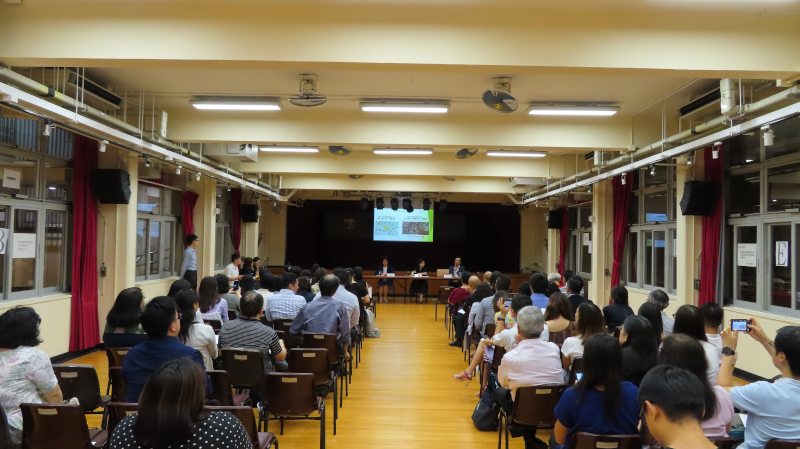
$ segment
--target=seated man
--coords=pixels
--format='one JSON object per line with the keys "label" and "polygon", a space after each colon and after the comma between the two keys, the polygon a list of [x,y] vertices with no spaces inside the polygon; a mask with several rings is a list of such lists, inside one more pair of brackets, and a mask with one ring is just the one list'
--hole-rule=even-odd
{"label": "seated man", "polygon": [[272,321],[279,319],[294,319],[302,306],[306,304],[305,297],[296,294],[299,287],[298,278],[296,274],[290,272],[281,276],[281,289],[279,293],[272,296],[267,305],[267,320]]}
{"label": "seated man", "polygon": [[576,275],[568,279],[566,283],[567,296],[572,308],[573,314],[577,311],[577,309],[583,302],[591,302],[584,297],[579,293],[583,290],[584,282],[581,277]]}
{"label": "seated man", "polygon": [[350,324],[347,311],[343,302],[335,300],[333,295],[337,293],[340,286],[340,279],[331,273],[319,280],[320,296],[313,301],[304,305],[300,310],[292,323],[289,331],[293,336],[308,333],[331,333],[337,335],[337,346],[340,354],[344,355],[345,359],[349,360],[349,354],[346,349],[351,341]]}
{"label": "seated man", "polygon": [[708,302],[699,307],[704,319],[706,340],[717,348],[720,362],[722,361],[722,339],[720,333],[720,328],[724,319],[724,311],[721,306],[713,302]]}
{"label": "seated man", "polygon": [[262,314],[263,298],[261,294],[255,291],[249,291],[244,294],[240,301],[241,318],[234,320],[229,320],[223,324],[219,334],[219,348],[238,348],[259,350],[262,354],[266,372],[273,371],[273,365],[275,371],[286,371],[288,365],[285,361],[287,350],[283,341],[279,339],[277,333],[271,328],[261,323],[260,318]]}
{"label": "seated man", "polygon": [[492,271],[486,271],[483,275],[483,282],[486,282],[491,284]]}
{"label": "seated man", "polygon": [[723,357],[717,384],[730,391],[730,395],[735,407],[749,413],[745,430],[745,440],[740,449],[762,449],[771,438],[786,439],[800,439],[800,326],[786,326],[778,329],[774,342],[770,339],[754,318],[748,318],[753,321],[748,334],[765,348],[771,357],[773,364],[781,373],[782,377],[773,382],[765,381],[754,382],[744,386],[733,387],[733,370],[736,359],[735,352],[738,341],[738,332],[727,329],[722,333]]}
{"label": "seated man", "polygon": [[701,427],[705,407],[704,386],[698,377],[688,370],[668,365],[661,365],[653,368],[644,377],[639,387],[638,400],[651,434],[664,447],[675,449],[714,449],[716,445],[707,439]]}
{"label": "seated man", "polygon": [[[360,314],[359,299],[352,293],[347,291],[346,287],[350,281],[350,274],[345,268],[335,268],[333,271],[333,275],[340,281],[336,291],[332,296],[337,301],[341,302],[344,306],[348,316],[348,320],[351,328],[357,326],[359,322]],[[321,292],[315,296],[315,300],[320,298],[322,296]]]}
{"label": "seated man", "polygon": [[561,285],[562,287],[562,278],[561,274],[557,272],[553,272],[553,273],[548,274],[547,278],[548,282],[553,282],[560,287]]}
{"label": "seated man", "polygon": [[[177,337],[180,331],[180,317],[177,304],[174,299],[166,296],[161,296],[153,299],[147,303],[140,316],[141,326],[150,337],[149,341],[142,342],[130,349],[124,359],[122,367],[122,374],[127,386],[126,403],[137,403],[142,390],[151,373],[161,366],[166,361],[186,356],[195,362],[205,370],[203,358],[199,351],[180,342]],[[211,392],[210,378],[206,377],[206,388],[207,394]]]}
{"label": "seated man", "polygon": [[675,320],[672,316],[667,314],[664,310],[669,306],[669,297],[663,290],[655,289],[648,294],[647,301],[656,305],[661,311],[663,329],[663,333],[665,337],[672,335]]}
{"label": "seated man", "polygon": [[547,277],[542,273],[535,273],[530,276],[529,282],[532,292],[531,297],[533,305],[545,311],[550,300],[545,294],[548,284]]}
{"label": "seated man", "polygon": [[563,274],[564,285],[560,286],[559,291],[569,296],[569,294],[567,291],[567,284],[568,280],[572,278],[574,276],[574,272],[570,270],[565,270]]}
{"label": "seated man", "polygon": [[[564,384],[565,380],[558,346],[541,338],[545,327],[545,320],[542,312],[538,307],[529,306],[521,309],[517,315],[518,343],[516,348],[505,354],[498,371],[498,381],[501,386],[495,389],[492,395],[493,399],[510,415],[513,409],[513,401],[516,395],[516,389],[520,387],[543,385],[557,385]],[[510,430],[513,437],[524,436],[526,449],[547,448],[547,443],[535,437],[536,429],[511,425]]]}

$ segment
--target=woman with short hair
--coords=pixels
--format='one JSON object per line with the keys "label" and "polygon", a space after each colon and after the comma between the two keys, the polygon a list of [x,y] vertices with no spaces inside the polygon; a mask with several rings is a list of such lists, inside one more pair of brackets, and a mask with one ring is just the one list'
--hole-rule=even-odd
{"label": "woman with short hair", "polygon": [[230,286],[228,277],[224,274],[221,273],[214,276],[217,281],[218,287],[218,292],[221,298],[226,300],[228,309],[230,311],[234,311],[238,317],[240,294],[241,296],[240,290],[233,291]]}
{"label": "woman with short hair", "polygon": [[110,449],[177,448],[208,449],[252,449],[252,443],[244,427],[236,417],[228,412],[210,412],[204,409],[205,395],[205,373],[197,364],[184,356],[167,362],[153,372],[145,384],[139,401],[138,412],[125,417],[116,427],[110,439]]}
{"label": "woman with short hair", "polygon": [[555,344],[561,348],[566,339],[572,337],[577,327],[572,311],[571,305],[566,295],[557,291],[550,295],[548,304],[544,313],[545,323],[549,331],[549,341]]}
{"label": "woman with short hair", "polygon": [[[425,279],[414,278],[410,285],[410,294],[417,296],[417,302],[421,303],[423,299],[428,294],[428,281]],[[424,259],[420,258],[412,271],[412,275],[422,274],[427,275],[427,271]]]}
{"label": "woman with short hair", "polygon": [[131,347],[150,338],[141,327],[140,318],[141,312],[144,306],[144,297],[141,289],[136,287],[132,287],[123,290],[118,294],[112,308],[107,315],[107,321],[104,330],[103,337],[103,341],[106,347]]}
{"label": "woman with short hair", "polygon": [[605,307],[604,306],[603,312],[609,332],[613,333],[617,328],[621,327],[627,317],[635,314],[628,304],[628,291],[623,285],[617,285],[612,288],[610,294],[612,303]]}
{"label": "woman with short hair", "polygon": [[304,297],[307,303],[313,301],[315,294],[311,292],[311,283],[309,277],[305,276],[298,277],[298,290],[296,294]]}
{"label": "woman with short hair", "polygon": [[655,366],[657,362],[658,348],[655,330],[647,319],[641,316],[630,316],[624,322],[619,339],[622,346],[623,356],[623,378],[638,387],[647,372]]}
{"label": "woman with short hair", "polygon": [[328,274],[327,269],[322,267],[318,267],[313,273],[311,292],[315,294],[319,293],[319,282],[324,276]]}
{"label": "woman with short hair", "polygon": [[218,283],[215,277],[207,276],[202,279],[198,290],[199,296],[199,310],[203,320],[218,320],[225,323],[229,319],[227,301],[220,297]]}

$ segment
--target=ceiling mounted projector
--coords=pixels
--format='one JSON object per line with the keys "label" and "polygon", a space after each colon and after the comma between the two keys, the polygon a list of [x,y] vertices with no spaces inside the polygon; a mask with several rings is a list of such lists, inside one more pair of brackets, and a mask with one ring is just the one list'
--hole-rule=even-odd
{"label": "ceiling mounted projector", "polygon": [[363,175],[349,175],[347,176],[351,179],[360,179],[365,177],[365,175],[361,174]]}
{"label": "ceiling mounted projector", "polygon": [[458,150],[455,155],[458,159],[464,159],[468,158],[477,154],[478,150],[477,148],[463,148],[459,150]]}
{"label": "ceiling mounted projector", "polygon": [[344,146],[332,145],[328,147],[330,153],[339,156],[346,156],[352,153],[352,149],[348,147]]}
{"label": "ceiling mounted projector", "polygon": [[326,95],[320,94],[317,93],[317,75],[311,74],[299,74],[300,82],[300,92],[290,97],[289,102],[295,106],[306,107],[314,107],[326,103],[327,99]]}
{"label": "ceiling mounted projector", "polygon": [[486,106],[498,112],[505,113],[510,113],[516,111],[519,105],[517,101],[510,93],[511,88],[510,87],[511,78],[507,77],[496,77],[494,80],[494,88],[487,90],[483,93],[482,100]]}

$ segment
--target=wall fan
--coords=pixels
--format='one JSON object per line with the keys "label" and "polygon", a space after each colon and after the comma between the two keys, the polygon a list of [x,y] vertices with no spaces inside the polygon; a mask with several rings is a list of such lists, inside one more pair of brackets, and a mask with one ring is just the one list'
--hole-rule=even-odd
{"label": "wall fan", "polygon": [[459,159],[465,159],[475,155],[478,151],[478,149],[476,148],[462,148],[455,153],[455,156]]}
{"label": "wall fan", "polygon": [[320,94],[317,93],[317,75],[311,74],[299,74],[300,82],[300,92],[290,97],[289,100],[293,105],[303,107],[314,107],[326,103],[327,99],[326,95]]}
{"label": "wall fan", "polygon": [[330,153],[339,156],[346,156],[352,153],[352,149],[348,147],[344,146],[339,146],[333,145],[328,147]]}
{"label": "wall fan", "polygon": [[494,80],[494,88],[487,90],[483,93],[482,100],[486,106],[498,112],[505,113],[510,113],[516,111],[519,105],[517,101],[510,93],[510,86],[511,78],[507,77],[496,77]]}

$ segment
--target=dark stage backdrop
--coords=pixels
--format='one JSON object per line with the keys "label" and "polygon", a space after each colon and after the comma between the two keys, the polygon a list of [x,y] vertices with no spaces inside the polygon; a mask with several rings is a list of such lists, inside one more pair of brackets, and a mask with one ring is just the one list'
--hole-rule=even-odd
{"label": "dark stage backdrop", "polygon": [[519,271],[520,217],[516,207],[487,203],[449,203],[446,213],[435,212],[433,242],[376,242],[372,240],[373,208],[364,213],[356,211],[360,201],[306,200],[303,207],[288,207],[286,262],[306,268],[316,262],[329,269],[340,266],[346,267],[363,266],[366,274],[370,274],[380,266],[382,257],[388,256],[391,264],[398,272],[412,270],[418,258],[424,258],[429,271],[450,267],[455,257],[460,256],[465,267],[471,271],[499,270],[505,272],[515,272]]}

